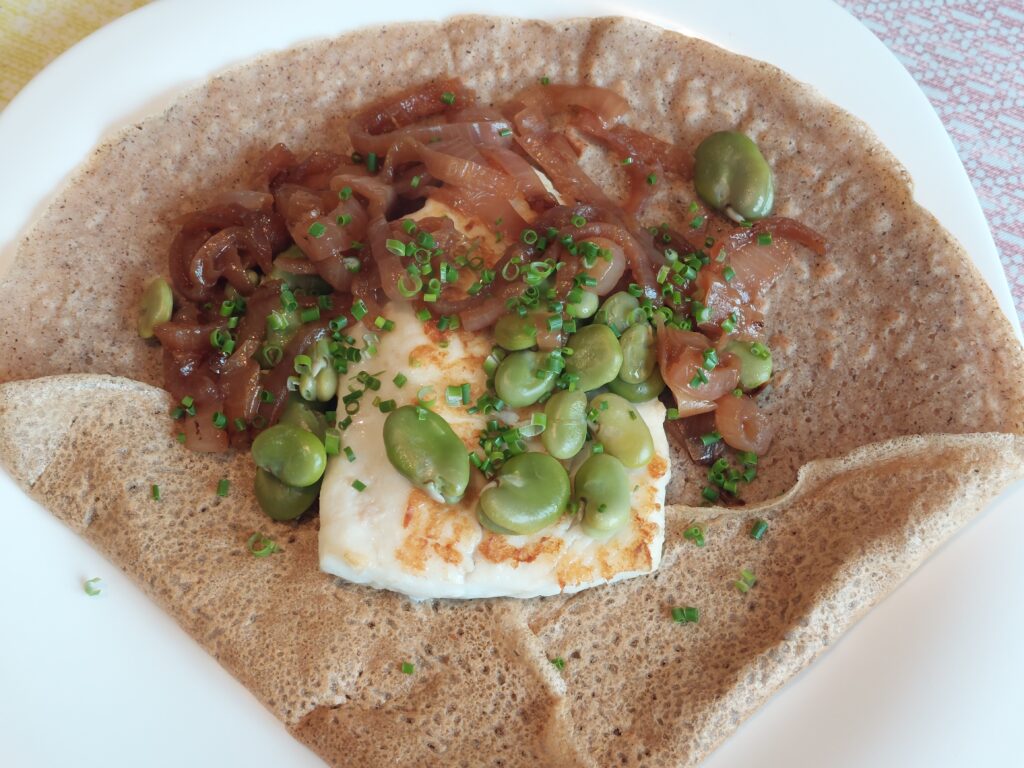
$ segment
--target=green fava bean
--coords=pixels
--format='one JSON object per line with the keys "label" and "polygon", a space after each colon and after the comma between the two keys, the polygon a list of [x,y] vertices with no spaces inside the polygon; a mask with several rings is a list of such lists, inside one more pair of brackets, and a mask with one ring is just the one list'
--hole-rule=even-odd
{"label": "green fava bean", "polygon": [[263,432],[253,441],[252,454],[256,464],[286,484],[295,487],[307,487],[317,482],[322,476],[326,466],[326,454],[324,445],[316,435],[304,428],[290,424],[276,424]]}
{"label": "green fava bean", "polygon": [[320,488],[319,482],[306,487],[293,487],[282,482],[265,470],[257,468],[254,487],[256,497],[263,511],[271,518],[278,521],[294,520],[300,516],[311,506],[318,496]]}
{"label": "green fava bean", "polygon": [[650,324],[645,322],[633,325],[624,332],[620,339],[623,361],[618,377],[628,384],[639,384],[649,378],[656,365],[656,355],[654,333]]}
{"label": "green fava bean", "polygon": [[617,292],[608,297],[594,316],[594,322],[609,326],[618,337],[635,322],[640,308],[639,299],[626,292]]}
{"label": "green fava bean", "polygon": [[173,295],[169,284],[161,277],[156,277],[148,283],[141,298],[139,305],[137,329],[140,337],[146,339],[154,337],[154,325],[170,321],[173,310]]}
{"label": "green fava bean", "polygon": [[569,499],[570,485],[567,472],[558,460],[544,453],[529,452],[514,456],[503,464],[496,477],[497,484],[486,489],[480,494],[479,513],[495,526],[516,534],[531,534],[556,522],[563,514]]}
{"label": "green fava bean", "polygon": [[570,337],[568,345],[573,350],[573,354],[566,358],[566,372],[579,376],[578,389],[582,391],[589,391],[605,385],[617,377],[623,362],[623,353],[618,339],[610,327],[599,323],[594,323],[582,329]]}
{"label": "green fava bean", "polygon": [[469,482],[470,472],[469,456],[465,446],[445,419],[432,411],[408,405],[391,412],[385,421],[383,435],[387,455],[392,465],[413,484],[449,504],[457,503],[465,492]]}
{"label": "green fava bean", "polygon": [[278,420],[278,424],[287,424],[299,427],[313,433],[322,443],[326,437],[327,421],[323,414],[313,410],[305,405],[300,400],[290,397]]}
{"label": "green fava bean", "polygon": [[642,382],[635,384],[628,383],[618,377],[607,385],[609,390],[631,402],[636,403],[645,402],[658,397],[665,387],[665,383],[658,368],[656,366],[650,376]]}
{"label": "green fava bean", "polygon": [[771,378],[773,366],[771,353],[767,346],[758,342],[732,341],[726,346],[725,351],[736,356],[740,362],[739,384],[742,389],[747,391],[755,389],[766,383]]}
{"label": "green fava bean", "polygon": [[713,207],[727,213],[732,212],[747,220],[754,220],[763,218],[771,213],[774,200],[774,182],[771,168],[754,142],[744,134],[732,131],[720,131],[712,134],[702,141],[695,152],[694,179],[695,187],[700,197]]}
{"label": "green fava bean", "polygon": [[537,342],[537,327],[535,318],[531,315],[520,316],[516,313],[503,315],[495,325],[494,332],[496,344],[509,351],[517,351],[532,348]]}
{"label": "green fava bean", "polygon": [[653,440],[649,429],[632,404],[624,398],[612,393],[605,393],[593,398],[590,403],[590,407],[596,415],[592,428],[596,440],[603,445],[604,451],[618,458],[626,467],[634,468],[646,465],[654,455]]}
{"label": "green fava bean", "polygon": [[583,509],[582,527],[587,534],[599,538],[606,537],[619,530],[628,522],[631,508],[630,487],[627,471],[621,461],[608,454],[594,454],[581,465],[574,478],[573,498]]}
{"label": "green fava bean", "polygon": [[519,408],[534,404],[545,394],[553,389],[556,381],[556,373],[546,369],[550,356],[546,353],[527,351],[518,351],[508,355],[497,368],[494,379],[494,387],[497,395],[511,408]]}
{"label": "green fava bean", "polygon": [[545,404],[546,427],[541,436],[543,444],[548,453],[558,459],[571,459],[584,447],[587,435],[587,397],[582,391],[562,391],[553,395]]}
{"label": "green fava bean", "polygon": [[574,318],[584,319],[589,318],[595,314],[598,308],[599,300],[597,295],[589,291],[584,291],[578,302],[571,302],[566,305],[566,314]]}
{"label": "green fava bean", "polygon": [[515,532],[497,525],[486,517],[479,505],[478,504],[477,514],[477,518],[482,527],[494,533],[505,535],[516,535]]}

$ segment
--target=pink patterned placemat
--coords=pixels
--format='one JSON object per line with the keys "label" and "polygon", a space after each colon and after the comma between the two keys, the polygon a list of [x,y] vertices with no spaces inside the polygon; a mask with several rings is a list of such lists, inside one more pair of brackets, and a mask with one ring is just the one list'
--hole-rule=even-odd
{"label": "pink patterned placemat", "polygon": [[951,136],[977,194],[990,227],[1011,288],[1018,316],[1024,321],[1024,149],[1024,0],[891,0],[880,2],[838,0],[839,4],[856,17],[891,49],[921,86]]}

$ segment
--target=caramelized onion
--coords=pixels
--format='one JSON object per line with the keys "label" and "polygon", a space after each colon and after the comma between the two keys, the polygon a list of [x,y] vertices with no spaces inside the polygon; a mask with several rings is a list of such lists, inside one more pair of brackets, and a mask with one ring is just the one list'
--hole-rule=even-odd
{"label": "caramelized onion", "polygon": [[772,433],[763,415],[752,398],[746,396],[736,397],[730,394],[720,399],[715,414],[716,428],[728,445],[740,451],[750,451],[760,455],[766,451],[771,443]]}
{"label": "caramelized onion", "polygon": [[[663,378],[675,397],[680,416],[685,417],[716,410],[716,400],[735,389],[740,378],[736,361],[731,357],[721,361],[711,371],[704,368],[704,351],[711,348],[708,339],[699,333],[663,326],[657,332],[659,367]],[[698,370],[702,371],[709,381],[693,386]]]}
{"label": "caramelized onion", "polygon": [[573,107],[585,110],[606,122],[614,122],[622,118],[629,110],[629,102],[617,93],[609,89],[595,86],[550,84],[533,86],[517,94],[516,100],[521,104],[539,111],[547,117],[566,112]]}
{"label": "caramelized onion", "polygon": [[581,110],[572,118],[572,124],[605,146],[617,152],[622,159],[631,158],[634,164],[658,167],[688,178],[691,164],[689,157],[681,148],[633,128],[621,124],[610,126],[596,114],[588,110]]}

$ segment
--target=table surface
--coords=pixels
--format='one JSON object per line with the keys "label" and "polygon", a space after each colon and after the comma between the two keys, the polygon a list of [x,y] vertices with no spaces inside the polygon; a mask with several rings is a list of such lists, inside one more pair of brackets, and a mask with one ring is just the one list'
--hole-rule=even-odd
{"label": "table surface", "polygon": [[[839,4],[865,24],[896,55],[921,86],[951,136],[986,215],[1012,292],[1018,316],[1024,321],[1024,188],[1021,159],[1024,145],[1024,0],[891,0],[880,2],[838,0]],[[11,0],[0,6],[0,110],[46,64],[77,41],[104,24],[144,4],[144,0]]]}

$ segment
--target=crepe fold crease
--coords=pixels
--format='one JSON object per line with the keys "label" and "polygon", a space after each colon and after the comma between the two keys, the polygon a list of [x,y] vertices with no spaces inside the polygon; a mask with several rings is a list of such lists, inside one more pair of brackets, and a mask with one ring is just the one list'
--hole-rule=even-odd
{"label": "crepe fold crease", "polygon": [[[398,25],[305,45],[232,69],[102,146],[29,231],[0,283],[0,460],[29,493],[119,565],[303,741],[334,765],[479,765],[482,760],[507,766],[694,765],[783,683],[814,658],[1005,486],[1024,475],[1024,355],[988,288],[951,236],[913,201],[906,173],[864,126],[774,68],[632,19],[591,19],[549,23],[461,16],[445,23]],[[632,124],[690,150],[714,129],[739,129],[756,140],[775,171],[779,214],[798,218],[829,237],[828,257],[801,252],[773,290],[767,329],[778,374],[760,400],[777,436],[740,511],[693,507],[705,470],[675,456],[663,564],[654,575],[569,596],[543,599],[413,603],[398,595],[343,583],[318,572],[315,520],[289,525],[268,521],[253,498],[250,456],[190,454],[175,442],[157,349],[134,336],[135,302],[148,278],[163,271],[176,216],[202,207],[244,179],[263,150],[281,140],[300,153],[319,147],[345,152],[344,125],[354,110],[391,91],[447,74],[459,76],[486,101],[499,101],[539,78],[610,86],[629,98]],[[660,178],[644,223],[678,221],[694,193],[670,168]],[[273,535],[282,550],[266,558],[251,557],[245,543],[254,530]],[[622,181],[587,152],[581,160],[601,183],[614,190]],[[677,604],[700,607],[700,623],[679,625],[670,616]],[[693,520],[704,524],[707,546],[698,549],[681,535]],[[744,596],[732,585],[743,567],[757,574],[758,585]],[[769,534],[759,543],[748,535],[755,516],[770,521]],[[215,494],[221,477],[231,482],[227,498]],[[46,306],[46,322],[26,323]]]}

